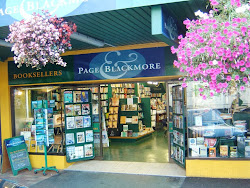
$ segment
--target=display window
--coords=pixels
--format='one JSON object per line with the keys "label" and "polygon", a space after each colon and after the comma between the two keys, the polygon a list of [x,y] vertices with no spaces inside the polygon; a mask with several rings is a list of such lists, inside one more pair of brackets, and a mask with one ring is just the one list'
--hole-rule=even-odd
{"label": "display window", "polygon": [[188,145],[188,156],[192,158],[250,158],[250,132],[249,128],[250,118],[250,111],[249,107],[250,103],[250,97],[249,99],[250,90],[249,88],[244,92],[232,94],[227,94],[216,96],[210,99],[204,100],[196,92],[196,83],[192,83],[188,85],[187,98],[187,123]]}
{"label": "display window", "polygon": [[[84,85],[63,85],[24,87],[12,87],[13,99],[13,136],[24,135],[28,149],[31,154],[42,153],[44,152],[43,142],[46,141],[48,154],[61,155],[66,155],[70,161],[75,161],[79,159],[87,159],[96,156],[102,156],[102,147],[108,148],[112,141],[121,139],[126,142],[126,140],[132,140],[136,141],[151,134],[157,129],[161,129],[163,124],[166,124],[166,119],[167,115],[166,110],[166,94],[165,83],[149,82],[129,83],[101,84],[88,86]],[[94,148],[93,152],[89,152],[87,157],[81,153],[88,149],[90,151],[85,144],[90,141]],[[85,97],[88,101],[82,100],[84,96],[80,96],[87,90]]]}
{"label": "display window", "polygon": [[[99,125],[100,127],[98,104],[99,106],[98,95],[98,86],[83,86],[68,86],[63,86],[21,87],[13,88],[13,105],[14,109],[13,126],[13,132],[14,136],[18,136],[23,135],[30,153],[44,153],[44,142],[46,143],[48,154],[62,155],[66,155],[68,150],[70,160],[90,158],[94,156],[100,156],[100,146]],[[83,153],[88,150],[87,154]],[[71,92],[72,95],[68,94]]]}

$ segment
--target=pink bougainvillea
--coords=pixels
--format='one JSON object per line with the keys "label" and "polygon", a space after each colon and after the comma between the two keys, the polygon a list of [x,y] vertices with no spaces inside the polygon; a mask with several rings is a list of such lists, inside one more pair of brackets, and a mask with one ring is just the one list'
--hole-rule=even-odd
{"label": "pink bougainvillea", "polygon": [[181,70],[179,71],[186,73],[185,80],[182,86],[187,87],[186,81],[201,81],[205,84],[201,84],[199,91],[203,99],[214,96],[214,94],[236,91],[242,91],[249,87],[250,68],[250,4],[242,0],[210,0],[210,3],[213,10],[210,10],[208,14],[199,11],[195,14],[200,18],[196,20],[190,20],[188,19],[183,22],[186,26],[187,29],[186,36],[179,36],[179,44],[177,48],[171,47],[172,54],[177,54],[177,60],[174,61],[173,65]]}
{"label": "pink bougainvillea", "polygon": [[55,63],[62,66],[66,66],[66,64],[60,56],[60,54],[64,53],[66,49],[71,49],[70,38],[71,34],[76,31],[76,25],[72,23],[66,22],[63,18],[51,17],[48,11],[43,11],[43,15],[38,14],[34,13],[31,19],[23,20],[19,22],[15,22],[9,26],[10,32],[6,40],[7,42],[14,43],[11,50],[15,53],[14,60],[18,67],[20,67],[24,64],[28,66],[39,69],[49,63]]}

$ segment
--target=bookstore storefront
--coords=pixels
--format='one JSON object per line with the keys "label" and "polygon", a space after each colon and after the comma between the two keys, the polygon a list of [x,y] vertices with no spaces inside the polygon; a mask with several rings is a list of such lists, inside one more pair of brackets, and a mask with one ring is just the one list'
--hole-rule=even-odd
{"label": "bookstore storefront", "polygon": [[[170,61],[166,61],[166,56],[172,57],[169,47],[159,47],[157,48],[148,48],[129,50],[120,50],[122,62],[116,66],[109,65],[104,58],[107,57],[113,62],[118,62],[117,51],[111,52],[69,56],[63,58],[69,64],[66,68],[50,65],[41,70],[36,70],[24,67],[16,69],[14,62],[9,62],[9,83],[11,95],[12,117],[11,115],[12,123],[11,135],[14,136],[24,135],[30,154],[32,165],[34,167],[39,167],[42,162],[42,155],[44,150],[43,141],[46,140],[49,157],[53,164],[60,161],[60,164],[56,165],[59,168],[64,168],[71,164],[67,162],[72,162],[91,159],[95,156],[97,158],[103,156],[103,148],[109,144],[108,136],[112,139],[117,140],[126,138],[136,140],[151,134],[157,126],[156,121],[160,121],[166,118],[166,82],[159,83],[155,86],[156,81],[172,80],[178,78],[178,76],[170,75],[177,71],[172,68]],[[99,134],[102,128],[102,136]],[[151,92],[149,88],[153,88]],[[99,144],[101,141],[103,145]]]}
{"label": "bookstore storefront", "polygon": [[[72,164],[71,162],[103,157],[104,148],[108,146],[110,141],[121,141],[142,139],[156,130],[159,121],[166,119],[169,126],[169,156],[178,164],[186,169],[187,176],[217,177],[248,178],[249,174],[242,172],[247,172],[249,168],[249,102],[249,88],[245,93],[219,96],[212,99],[203,100],[196,91],[197,83],[190,83],[185,91],[178,85],[177,77],[178,72],[171,65],[171,55],[168,47],[160,47],[158,48],[151,48],[128,50],[119,50],[124,56],[133,53],[135,57],[144,56],[136,61],[131,60],[130,68],[118,68],[104,67],[103,73],[101,70],[100,59],[111,52],[70,56],[64,57],[69,65],[65,68],[49,65],[44,69],[38,70],[24,67],[17,70],[13,62],[9,62],[9,74],[2,72],[9,80],[1,83],[1,89],[6,92],[6,99],[8,99],[8,88],[10,88],[11,114],[6,113],[6,118],[2,118],[2,135],[4,139],[14,136],[24,135],[30,154],[31,163],[34,168],[40,168],[43,164],[43,155],[44,148],[40,141],[47,140],[48,161],[61,170]],[[119,70],[139,71],[127,77],[119,77]],[[8,106],[8,102],[1,97],[1,105]],[[9,117],[12,121],[12,125],[6,123]],[[5,64],[1,64],[1,70],[4,70]],[[150,72],[142,73],[150,68]],[[222,173],[227,169],[228,174]],[[89,77],[82,77],[85,73]],[[236,168],[241,170],[235,173]],[[144,77],[146,73],[150,77]]]}

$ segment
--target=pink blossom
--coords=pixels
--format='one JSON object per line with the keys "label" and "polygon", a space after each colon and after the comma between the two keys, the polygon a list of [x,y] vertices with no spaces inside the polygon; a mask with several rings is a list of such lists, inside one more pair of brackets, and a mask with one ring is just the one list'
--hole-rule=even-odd
{"label": "pink blossom", "polygon": [[211,5],[215,6],[220,4],[215,0],[210,0]]}
{"label": "pink blossom", "polygon": [[243,81],[247,83],[248,82],[248,78],[247,77],[243,77]]}
{"label": "pink blossom", "polygon": [[232,77],[231,79],[231,76],[227,76],[226,79],[227,81],[231,81]]}
{"label": "pink blossom", "polygon": [[207,99],[206,95],[204,95],[202,96],[203,100],[206,100]]}
{"label": "pink blossom", "polygon": [[199,92],[203,92],[204,91],[203,88],[199,88]]}
{"label": "pink blossom", "polygon": [[245,69],[247,68],[244,67],[240,68],[241,73],[242,72],[245,72],[247,70]]}
{"label": "pink blossom", "polygon": [[240,90],[243,91],[245,90],[245,87],[244,86],[240,86]]}
{"label": "pink blossom", "polygon": [[187,87],[187,85],[184,81],[184,83],[182,83],[182,87],[185,88]]}
{"label": "pink blossom", "polygon": [[240,79],[240,76],[238,75],[236,75],[235,78],[236,81]]}

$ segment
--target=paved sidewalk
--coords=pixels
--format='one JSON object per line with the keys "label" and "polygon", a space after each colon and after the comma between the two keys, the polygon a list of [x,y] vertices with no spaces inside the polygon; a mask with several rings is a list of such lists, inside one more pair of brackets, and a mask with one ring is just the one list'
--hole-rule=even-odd
{"label": "paved sidewalk", "polygon": [[199,178],[171,176],[147,175],[132,174],[114,173],[100,172],[78,171],[74,171],[68,170],[60,171],[59,174],[52,171],[48,171],[47,176],[43,176],[42,173],[34,174],[34,171],[23,170],[16,176],[12,175],[11,171],[0,175],[0,179],[6,179],[13,182],[32,188],[80,188],[84,187],[89,188],[135,188],[197,188],[233,188],[237,187],[244,188],[249,188],[250,183],[250,179],[227,179],[205,178]]}

